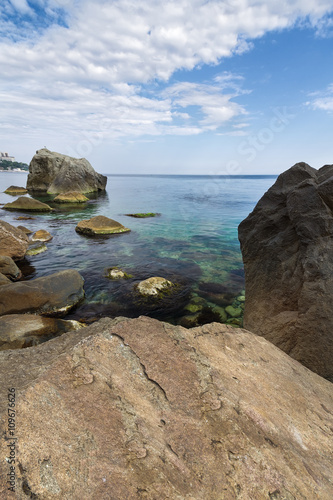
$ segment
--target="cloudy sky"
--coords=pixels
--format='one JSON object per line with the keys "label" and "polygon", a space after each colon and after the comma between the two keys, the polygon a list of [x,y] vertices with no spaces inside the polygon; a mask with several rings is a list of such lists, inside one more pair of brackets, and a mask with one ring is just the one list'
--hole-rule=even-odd
{"label": "cloudy sky", "polygon": [[44,147],[76,157],[86,157],[98,171],[108,173],[222,174],[277,174],[299,161],[305,161],[316,168],[333,161],[333,0],[0,0],[0,149],[29,164],[35,150]]}

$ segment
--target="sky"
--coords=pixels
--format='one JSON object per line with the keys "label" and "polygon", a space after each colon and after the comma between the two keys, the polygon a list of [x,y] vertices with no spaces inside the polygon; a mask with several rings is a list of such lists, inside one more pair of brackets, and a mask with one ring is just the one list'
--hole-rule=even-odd
{"label": "sky", "polygon": [[70,156],[87,158],[96,170],[102,173],[231,175],[278,174],[302,160],[316,168],[333,163],[333,0],[45,0],[0,0],[0,151],[7,152],[19,161],[29,163],[36,151],[44,147]]}

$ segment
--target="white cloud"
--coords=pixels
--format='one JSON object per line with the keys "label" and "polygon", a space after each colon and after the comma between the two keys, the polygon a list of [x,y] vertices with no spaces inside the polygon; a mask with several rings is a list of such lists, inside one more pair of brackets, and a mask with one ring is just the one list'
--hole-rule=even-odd
{"label": "white cloud", "polygon": [[333,112],[333,84],[330,84],[325,91],[321,92],[316,92],[311,94],[312,99],[305,104],[315,110],[321,110],[329,112]]}
{"label": "white cloud", "polygon": [[[251,49],[252,40],[271,30],[285,29],[306,18],[314,27],[321,27],[325,15],[333,9],[332,0],[272,0],[268,2],[253,0],[222,1],[218,0],[116,0],[31,0],[28,5],[27,0],[5,0],[0,7],[0,28],[2,35],[0,42],[1,85],[0,108],[5,114],[7,123],[15,124],[19,135],[37,136],[41,130],[67,137],[77,137],[83,133],[101,133],[101,122],[105,137],[114,138],[128,135],[197,134],[206,130],[215,130],[245,114],[245,110],[237,101],[243,82],[236,75],[221,74],[212,81],[199,84],[182,82],[177,84],[168,84],[170,77],[179,69],[191,70],[207,64],[216,65],[221,59]],[[26,15],[24,22],[15,21],[15,12]],[[48,21],[45,28],[40,8]]]}

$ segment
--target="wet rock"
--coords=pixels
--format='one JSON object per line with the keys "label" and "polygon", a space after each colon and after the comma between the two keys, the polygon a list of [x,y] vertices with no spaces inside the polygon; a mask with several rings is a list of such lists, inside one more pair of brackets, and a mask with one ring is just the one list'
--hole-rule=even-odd
{"label": "wet rock", "polygon": [[138,283],[136,289],[141,295],[148,296],[157,296],[171,289],[174,285],[173,283],[166,279],[162,277],[152,277]]}
{"label": "wet rock", "polygon": [[15,195],[25,194],[28,192],[26,188],[17,186],[11,186],[4,191],[6,194]]}
{"label": "wet rock", "polygon": [[44,315],[64,314],[77,304],[84,296],[83,283],[83,279],[77,271],[73,270],[65,270],[47,276],[28,281],[12,283],[0,287],[0,315],[21,313],[36,313]]}
{"label": "wet rock", "polygon": [[29,245],[29,247],[26,253],[26,256],[34,256],[42,253],[47,251],[47,246],[42,242],[37,242]]}
{"label": "wet rock", "polygon": [[85,235],[92,236],[102,234],[116,234],[120,233],[129,232],[130,230],[118,222],[114,220],[104,216],[97,216],[90,219],[80,221],[77,225],[75,229],[77,232]]}
{"label": "wet rock", "polygon": [[8,223],[4,221],[0,220],[0,256],[8,256],[16,260],[22,259],[24,256],[28,247],[28,237],[24,232]]}
{"label": "wet rock", "polygon": [[48,212],[52,210],[50,206],[44,203],[29,197],[19,197],[18,199],[10,203],[7,203],[3,208],[7,210],[20,211],[43,212]]}
{"label": "wet rock", "polygon": [[268,339],[292,357],[322,376],[333,380],[333,324],[332,307],[333,285],[333,216],[331,208],[333,197],[333,165],[324,167],[318,171],[303,163],[299,163],[280,175],[273,186],[265,193],[252,212],[239,226],[239,235],[245,268],[246,286],[246,296],[244,322],[246,328]]}
{"label": "wet rock", "polygon": [[31,238],[31,241],[37,242],[35,241],[46,242],[50,241],[54,238],[53,237],[48,231],[44,230],[39,230],[35,232]]}
{"label": "wet rock", "polygon": [[86,159],[78,159],[58,153],[49,151],[45,148],[37,151],[29,166],[29,173],[27,181],[27,190],[35,192],[46,192],[53,194],[66,193],[70,191],[75,191],[81,193],[87,193],[100,191],[104,191],[107,181],[107,177],[97,173]]}
{"label": "wet rock", "polygon": [[27,236],[28,235],[32,234],[32,231],[24,226],[23,225],[19,225],[18,227],[17,225],[17,228],[24,232]]}
{"label": "wet rock", "polygon": [[113,267],[109,269],[108,268],[106,276],[111,279],[113,280],[124,279],[128,279],[133,277],[132,275],[128,274],[124,271],[121,269],[117,267]]}
{"label": "wet rock", "polygon": [[90,200],[89,199],[81,193],[77,191],[68,191],[70,192],[62,193],[60,194],[55,197],[53,201],[57,203],[84,203]]}
{"label": "wet rock", "polygon": [[[15,387],[19,438],[19,464],[16,477],[16,488],[20,499],[26,498],[28,490],[30,498],[155,499],[247,499],[266,500],[271,498],[331,500],[333,496],[332,475],[332,385],[305,368],[264,339],[242,329],[219,324],[212,324],[188,330],[145,317],[131,320],[116,320],[104,319],[74,334],[70,332],[38,346],[0,353],[0,431],[3,436],[8,429],[8,387]],[[7,482],[8,464],[3,458],[0,462],[1,473],[0,498],[7,498]]]}
{"label": "wet rock", "polygon": [[19,279],[22,275],[21,271],[20,270],[15,263],[11,257],[5,256],[0,256],[0,273],[13,280]]}
{"label": "wet rock", "polygon": [[50,339],[51,338],[69,331],[75,331],[85,326],[77,321],[68,321],[56,318],[51,318],[40,316],[33,314],[12,314],[8,315],[0,316],[0,350],[17,349],[28,347]]}
{"label": "wet rock", "polygon": [[234,307],[231,305],[230,305],[226,307],[225,310],[229,316],[233,317],[234,318],[239,318],[242,314],[243,312],[241,308],[239,307]]}

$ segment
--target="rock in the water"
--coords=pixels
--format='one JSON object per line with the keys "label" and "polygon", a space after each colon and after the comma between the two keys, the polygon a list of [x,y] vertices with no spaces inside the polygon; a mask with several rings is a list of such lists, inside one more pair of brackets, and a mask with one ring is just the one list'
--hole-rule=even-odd
{"label": "rock in the water", "polygon": [[44,230],[39,230],[35,232],[31,238],[32,242],[33,241],[47,242],[53,239],[53,237],[48,231]]}
{"label": "rock in the water", "polygon": [[26,227],[22,225],[20,225],[16,227],[18,227],[18,229],[19,229],[24,232],[24,233],[28,235],[32,234],[32,231]]}
{"label": "rock in the water", "polygon": [[15,280],[19,279],[22,275],[21,271],[20,270],[11,257],[7,256],[0,256],[0,273],[1,273],[7,277],[12,279]]}
{"label": "rock in the water", "polygon": [[[3,437],[8,429],[8,388],[15,387],[19,465],[16,469],[17,498],[64,499],[148,499],[227,500],[310,499],[331,500],[333,496],[332,473],[332,385],[295,361],[264,339],[245,331],[219,324],[212,324],[188,330],[145,317],[131,320],[105,319],[75,333],[67,333],[48,342],[26,349],[0,352],[0,432]],[[7,499],[8,449],[3,438],[0,497]]]}
{"label": "rock in the water", "polygon": [[84,297],[83,285],[84,281],[80,274],[75,270],[71,270],[62,271],[43,277],[28,281],[23,281],[1,286],[0,291],[0,315],[21,313],[36,313],[44,315],[61,314],[65,314]]}
{"label": "rock in the water", "polygon": [[8,223],[4,221],[0,220],[0,255],[4,256],[8,256],[16,260],[22,259],[24,256],[28,247],[28,237],[24,232]]}
{"label": "rock in the water", "polygon": [[173,283],[166,279],[162,277],[152,277],[140,282],[139,282],[136,289],[142,295],[147,296],[156,296],[173,287]]}
{"label": "rock in the water", "polygon": [[29,245],[29,248],[26,253],[26,256],[34,256],[42,253],[46,251],[47,251],[47,247],[44,242],[36,242]]}
{"label": "rock in the water", "polygon": [[91,236],[101,234],[114,234],[128,232],[131,230],[114,220],[104,216],[100,215],[92,218],[80,221],[76,226],[75,230],[79,233]]}
{"label": "rock in the water", "polygon": [[15,195],[24,194],[28,192],[26,188],[17,186],[11,186],[4,191],[6,194]]}
{"label": "rock in the water", "polygon": [[246,294],[244,325],[247,329],[265,337],[283,350],[292,357],[322,376],[333,380],[333,321],[332,308],[333,284],[333,165],[328,165],[317,171],[304,163],[299,163],[280,175],[273,186],[263,196],[253,211],[239,226],[239,235],[245,268]]}
{"label": "rock in the water", "polygon": [[89,198],[88,198],[81,193],[76,191],[70,191],[72,192],[68,192],[60,194],[55,197],[53,201],[59,203],[83,203],[89,201]]}
{"label": "rock in the water", "polygon": [[0,316],[0,350],[17,349],[32,346],[49,339],[54,336],[62,334],[69,331],[75,331],[85,326],[77,321],[68,321],[56,318],[51,318],[40,316],[33,314],[11,314],[9,315]]}
{"label": "rock in the water", "polygon": [[48,212],[52,210],[50,206],[44,203],[29,197],[20,197],[13,202],[6,204],[3,208],[7,210],[21,211],[42,212]]}
{"label": "rock in the water", "polygon": [[89,193],[104,190],[107,182],[107,177],[97,173],[86,159],[78,159],[58,153],[49,151],[45,148],[37,151],[29,166],[29,173],[27,181],[27,190],[33,191],[47,192],[53,194],[65,193],[71,191],[76,191],[80,193]]}

